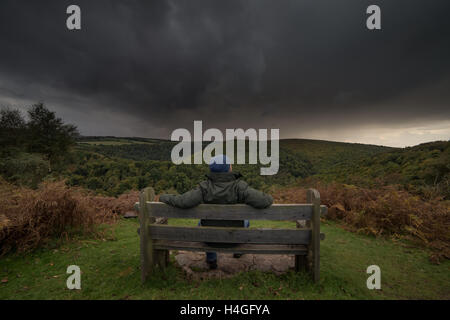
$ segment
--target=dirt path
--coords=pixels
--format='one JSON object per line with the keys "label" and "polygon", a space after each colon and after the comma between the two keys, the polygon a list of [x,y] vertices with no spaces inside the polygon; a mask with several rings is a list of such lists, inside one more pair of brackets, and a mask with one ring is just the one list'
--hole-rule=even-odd
{"label": "dirt path", "polygon": [[196,279],[223,278],[230,277],[240,272],[254,270],[258,270],[266,272],[272,272],[276,274],[281,274],[286,272],[290,269],[294,269],[294,256],[286,255],[262,255],[246,254],[239,258],[233,258],[233,254],[228,254],[218,253],[218,268],[215,270],[209,270],[205,260],[205,253],[201,252],[179,251],[175,256],[176,261],[183,269],[189,277]]}

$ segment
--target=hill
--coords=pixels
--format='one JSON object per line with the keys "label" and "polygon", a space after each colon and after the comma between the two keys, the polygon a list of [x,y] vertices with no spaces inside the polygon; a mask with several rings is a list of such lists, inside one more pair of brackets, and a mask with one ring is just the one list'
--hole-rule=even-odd
{"label": "hill", "polygon": [[[314,164],[316,171],[320,172],[325,168],[339,163],[351,161],[373,155],[382,152],[390,151],[395,149],[390,147],[352,143],[336,142],[319,140],[303,139],[280,139],[280,151],[282,152],[287,150],[296,153],[301,153],[310,161]],[[78,140],[79,147],[111,157],[118,157],[140,161],[151,160],[170,160],[170,150],[177,143],[168,140],[164,140],[130,137],[131,138],[121,137],[83,137]]]}
{"label": "hill", "polygon": [[[149,185],[153,185],[158,193],[164,190],[175,190],[182,193],[193,187],[203,178],[207,169],[206,165],[184,165],[176,166],[170,162],[170,154],[173,147],[176,143],[171,141],[131,137],[81,137],[78,141],[75,153],[70,164],[64,174],[71,185],[79,185],[109,195],[118,195],[123,192],[132,189],[139,189]],[[392,150],[392,148],[369,145],[312,140],[296,139],[280,140],[280,169],[278,174],[274,176],[260,176],[259,171],[260,166],[248,165],[235,165],[234,169],[241,172],[249,183],[256,188],[267,189],[277,185],[284,186],[298,184],[302,179],[322,173],[328,167],[343,163],[350,163],[375,154]],[[204,147],[209,143],[205,142]]]}
{"label": "hill", "polygon": [[306,157],[313,165],[315,173],[321,174],[319,173],[327,172],[330,168],[340,164],[348,166],[355,162],[366,158],[370,158],[374,155],[395,150],[398,149],[384,146],[353,143],[337,142],[320,140],[302,139],[284,139],[280,141],[280,148],[304,154]]}
{"label": "hill", "polygon": [[[318,182],[332,183],[336,182],[364,187],[377,187],[398,184],[401,188],[426,198],[440,197],[449,200],[449,145],[448,141],[432,142],[408,148],[393,148],[381,146],[305,139],[280,139],[280,170],[276,176],[260,176],[259,165],[235,165],[234,169],[241,172],[252,186],[266,190],[276,186],[313,185]],[[175,190],[182,193],[193,187],[202,179],[207,169],[206,165],[174,165],[170,160],[170,154],[175,142],[165,140],[134,137],[80,137],[74,149],[51,168],[52,172],[48,174],[49,165],[43,162],[39,164],[40,171],[35,169],[39,154],[30,154],[29,161],[25,152],[7,156],[0,166],[0,174],[10,182],[28,185],[34,187],[44,178],[66,179],[69,185],[85,187],[101,194],[117,196],[126,191],[140,189],[149,185],[154,186],[157,192]]]}
{"label": "hill", "polygon": [[401,149],[394,149],[364,157],[357,161],[350,163],[341,162],[323,169],[318,176],[320,179],[328,181],[335,181],[370,187],[378,187],[382,185],[391,185],[396,184],[413,193],[419,194],[427,198],[442,197],[447,200],[450,199],[450,141],[437,141]]}

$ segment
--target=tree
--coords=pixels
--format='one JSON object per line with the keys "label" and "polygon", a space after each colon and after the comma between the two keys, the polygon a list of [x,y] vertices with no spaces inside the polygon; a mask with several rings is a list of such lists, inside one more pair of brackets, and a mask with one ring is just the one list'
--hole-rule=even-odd
{"label": "tree", "polygon": [[26,126],[25,121],[20,111],[15,109],[7,108],[0,110],[0,147],[3,152],[11,151],[11,148],[16,149],[22,148],[25,141],[25,134]]}
{"label": "tree", "polygon": [[51,111],[46,108],[43,103],[39,103],[32,106],[32,107],[28,112],[30,120],[28,123],[29,143],[28,148],[30,152],[35,152],[44,154],[52,163],[62,156],[68,151],[69,147],[75,144],[75,138],[79,135],[76,126],[69,124],[64,124],[61,118],[57,118],[54,112]]}

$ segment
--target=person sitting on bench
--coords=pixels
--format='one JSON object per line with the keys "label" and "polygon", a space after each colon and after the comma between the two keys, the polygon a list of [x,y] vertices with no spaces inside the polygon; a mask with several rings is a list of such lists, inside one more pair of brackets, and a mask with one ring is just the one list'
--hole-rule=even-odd
{"label": "person sitting on bench", "polygon": [[[206,174],[207,180],[203,181],[194,189],[180,195],[166,194],[161,195],[159,200],[172,206],[185,209],[194,207],[202,203],[211,204],[232,204],[243,203],[259,209],[267,208],[272,205],[273,199],[271,195],[266,194],[251,187],[243,180],[240,173],[232,171],[232,166],[229,159],[226,155],[219,155],[212,158],[209,167],[211,172]],[[199,220],[199,226],[224,226],[249,227],[249,221],[223,220]],[[217,269],[217,256],[215,252],[206,252],[206,261],[211,269]],[[234,257],[239,259],[240,255],[235,254]]]}

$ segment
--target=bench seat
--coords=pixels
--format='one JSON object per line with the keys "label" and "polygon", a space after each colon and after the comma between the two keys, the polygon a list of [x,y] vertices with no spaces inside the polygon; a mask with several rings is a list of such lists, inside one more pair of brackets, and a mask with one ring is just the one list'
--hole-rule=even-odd
{"label": "bench seat", "polygon": [[302,255],[306,255],[308,248],[304,245],[290,245],[268,244],[237,244],[236,246],[223,248],[222,247],[210,246],[204,243],[200,242],[172,241],[170,240],[156,240],[153,242],[155,250],[176,250],[191,251],[214,252],[249,254],[283,254]]}

